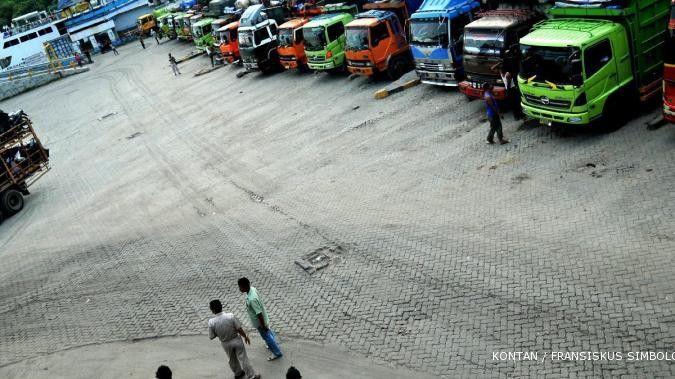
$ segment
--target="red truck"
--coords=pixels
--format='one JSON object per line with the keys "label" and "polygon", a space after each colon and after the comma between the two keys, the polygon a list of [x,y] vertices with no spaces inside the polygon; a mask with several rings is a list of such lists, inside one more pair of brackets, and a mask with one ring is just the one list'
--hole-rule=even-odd
{"label": "red truck", "polygon": [[664,65],[663,87],[663,91],[664,107],[663,105],[664,118],[671,123],[675,123],[675,0],[671,1],[671,10],[668,28],[668,32]]}

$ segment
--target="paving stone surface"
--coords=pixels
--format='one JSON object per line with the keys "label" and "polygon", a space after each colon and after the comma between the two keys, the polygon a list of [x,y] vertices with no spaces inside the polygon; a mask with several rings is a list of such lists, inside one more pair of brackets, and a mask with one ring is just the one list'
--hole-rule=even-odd
{"label": "paving stone surface", "polygon": [[[133,44],[120,49],[121,56],[101,56],[88,73],[60,81],[1,103],[1,109],[23,108],[33,117],[37,130],[51,150],[53,170],[33,187],[23,212],[0,225],[0,366],[63,349],[92,343],[203,333],[210,298],[221,297],[228,308],[244,317],[245,308],[235,280],[246,275],[263,295],[274,328],[280,335],[336,343],[376,361],[446,377],[673,377],[673,361],[627,361],[627,351],[675,351],[675,232],[675,129],[671,126],[648,132],[642,124],[652,116],[645,114],[613,133],[561,132],[543,127],[520,126],[507,115],[504,130],[511,144],[491,147],[483,143],[488,129],[481,102],[469,102],[452,90],[420,85],[380,101],[371,95],[384,84],[337,75],[286,73],[270,76],[251,74],[236,78],[237,67],[227,67],[195,78],[191,75],[210,64],[201,57],[181,64],[182,77],[172,77],[166,53],[185,54],[191,49],[176,42],[142,50]],[[622,361],[494,361],[492,352],[554,352],[589,351],[624,352]],[[305,270],[295,262],[316,252],[325,253],[329,264],[315,271]]]}

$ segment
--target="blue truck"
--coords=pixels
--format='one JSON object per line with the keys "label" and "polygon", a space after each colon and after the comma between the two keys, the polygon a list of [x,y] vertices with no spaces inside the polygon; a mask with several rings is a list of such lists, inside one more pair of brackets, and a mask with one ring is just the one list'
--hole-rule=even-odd
{"label": "blue truck", "polygon": [[410,19],[411,39],[410,44],[416,70],[422,83],[453,87],[457,86],[463,77],[463,30],[465,25],[473,20],[473,11],[481,5],[478,1],[456,0],[425,0],[417,11],[413,13]]}

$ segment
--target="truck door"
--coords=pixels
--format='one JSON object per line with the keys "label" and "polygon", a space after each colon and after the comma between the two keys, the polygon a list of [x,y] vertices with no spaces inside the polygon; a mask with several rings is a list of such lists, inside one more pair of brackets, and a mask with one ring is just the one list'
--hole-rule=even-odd
{"label": "truck door", "polygon": [[613,55],[612,43],[609,39],[605,39],[585,49],[583,53],[584,81],[590,116],[593,117],[600,114],[608,92],[613,90],[617,86],[618,82],[616,62]]}
{"label": "truck door", "polygon": [[370,34],[372,53],[372,58],[371,58],[378,68],[381,69],[380,65],[387,57],[387,53],[392,42],[389,31],[387,26],[388,22],[379,22],[370,29]]}

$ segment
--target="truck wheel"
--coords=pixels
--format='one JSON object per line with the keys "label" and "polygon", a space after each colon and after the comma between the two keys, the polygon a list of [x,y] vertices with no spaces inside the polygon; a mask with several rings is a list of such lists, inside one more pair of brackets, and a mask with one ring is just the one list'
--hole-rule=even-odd
{"label": "truck wheel", "polygon": [[387,72],[388,76],[391,80],[396,80],[400,78],[406,71],[406,62],[400,56],[396,56],[391,58]]}
{"label": "truck wheel", "polygon": [[11,215],[19,212],[23,209],[24,203],[23,195],[18,191],[14,189],[10,189],[0,194],[0,206],[4,214]]}
{"label": "truck wheel", "polygon": [[600,120],[600,130],[603,132],[610,133],[618,130],[625,123],[628,113],[624,111],[625,109],[625,102],[620,99],[621,95],[618,91],[610,96],[605,103],[603,110],[603,114]]}

